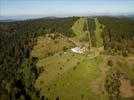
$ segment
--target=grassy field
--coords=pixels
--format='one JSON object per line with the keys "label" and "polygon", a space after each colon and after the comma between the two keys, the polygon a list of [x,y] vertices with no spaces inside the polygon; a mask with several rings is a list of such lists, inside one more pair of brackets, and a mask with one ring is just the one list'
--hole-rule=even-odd
{"label": "grassy field", "polygon": [[94,18],[96,26],[95,34],[96,38],[96,46],[98,47],[102,47],[103,45],[103,40],[101,34],[105,26],[101,24],[100,23],[98,19],[96,18]]}
{"label": "grassy field", "polygon": [[58,97],[62,100],[91,100],[96,99],[94,100],[99,100],[100,97],[103,100],[107,98],[104,95],[100,94],[93,93],[90,85],[92,84],[90,83],[94,81],[99,77],[100,73],[99,65],[102,61],[102,59],[101,57],[97,57],[93,59],[91,59],[86,55],[75,54],[70,51],[67,51],[67,54],[62,53],[61,56],[57,55],[46,58],[48,59],[43,59],[38,62],[37,64],[38,68],[40,66],[44,66],[45,68],[45,72],[41,74],[36,83],[36,88],[41,89],[41,94],[46,96],[47,97],[51,100],[53,100],[57,97]]}
{"label": "grassy field", "polygon": [[55,39],[54,40],[47,36],[43,37],[38,37],[37,43],[36,46],[35,45],[32,51],[31,55],[35,57],[43,57],[49,53],[53,53],[61,51],[63,51],[63,48],[69,48],[73,46],[73,44],[67,41],[65,38],[59,37]]}
{"label": "grassy field", "polygon": [[85,36],[85,31],[82,29],[84,29],[84,25],[87,23],[87,19],[85,18],[81,18],[77,20],[72,27],[73,32],[77,35],[74,37],[78,40],[77,41],[79,41],[79,39],[83,37],[84,34]]}
{"label": "grassy field", "polygon": [[89,44],[90,34],[89,36],[88,23],[88,19],[86,18],[81,18],[77,20],[72,27],[72,29],[76,36],[72,39],[77,42],[86,46],[87,48]]}

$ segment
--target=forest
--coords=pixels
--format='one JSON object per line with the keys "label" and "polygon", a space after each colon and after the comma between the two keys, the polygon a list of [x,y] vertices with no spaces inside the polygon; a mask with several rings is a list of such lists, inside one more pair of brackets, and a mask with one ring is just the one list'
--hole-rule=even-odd
{"label": "forest", "polygon": [[134,21],[133,19],[125,18],[121,18],[105,17],[99,17],[100,23],[101,23],[105,25],[105,27],[102,33],[103,41],[105,49],[109,51],[111,50],[116,51],[114,52],[120,51],[124,54],[126,55],[126,53],[134,53]]}
{"label": "forest", "polygon": [[72,37],[74,35],[71,29],[71,27],[74,22],[77,18],[64,18],[62,19],[55,19],[51,20],[47,19],[31,20],[13,22],[9,23],[0,23],[0,93],[1,91],[0,96],[3,100],[10,100],[8,99],[16,100],[20,99],[22,100],[26,98],[29,100],[30,99],[42,99],[39,95],[39,90],[35,90],[34,85],[36,79],[37,79],[41,69],[37,69],[35,64],[38,59],[33,57],[30,57],[30,53],[33,47],[36,42],[38,36],[48,34],[54,33],[55,34],[60,33],[66,36]]}

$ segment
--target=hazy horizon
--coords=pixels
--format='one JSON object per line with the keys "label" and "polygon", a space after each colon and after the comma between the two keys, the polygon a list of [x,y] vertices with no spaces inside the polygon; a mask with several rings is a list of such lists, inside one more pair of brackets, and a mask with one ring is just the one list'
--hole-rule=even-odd
{"label": "hazy horizon", "polygon": [[132,0],[109,0],[111,1],[105,0],[37,0],[39,1],[31,0],[25,0],[21,1],[15,0],[1,0],[0,3],[0,19],[19,19],[45,17],[52,16],[61,17],[80,16],[87,16],[106,15],[111,15],[115,16],[120,15],[129,15],[134,14],[134,1]]}

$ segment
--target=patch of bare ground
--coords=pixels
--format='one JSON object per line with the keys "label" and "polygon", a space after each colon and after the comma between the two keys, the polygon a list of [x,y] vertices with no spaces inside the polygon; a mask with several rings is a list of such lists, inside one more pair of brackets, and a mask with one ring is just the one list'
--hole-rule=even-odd
{"label": "patch of bare ground", "polygon": [[120,91],[120,96],[127,98],[130,97],[134,96],[133,87],[131,85],[130,81],[126,79],[119,79],[121,83],[121,85],[119,89]]}

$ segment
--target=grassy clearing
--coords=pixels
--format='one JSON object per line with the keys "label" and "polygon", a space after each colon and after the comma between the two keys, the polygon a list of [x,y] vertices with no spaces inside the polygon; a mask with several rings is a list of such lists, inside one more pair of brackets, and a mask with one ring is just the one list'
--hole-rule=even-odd
{"label": "grassy clearing", "polygon": [[88,43],[90,36],[89,37],[88,23],[88,19],[86,18],[82,18],[78,19],[72,27],[72,29],[76,36],[72,39],[81,44],[83,41],[84,43],[84,45],[88,46],[89,45],[89,41]]}
{"label": "grassy clearing", "polygon": [[46,96],[47,97],[51,100],[53,100],[57,97],[58,97],[62,100],[83,100],[81,99],[88,100],[94,100],[92,99],[98,100],[101,98],[104,100],[108,99],[104,96],[105,95],[99,94],[97,95],[91,91],[90,84],[98,78],[100,74],[100,70],[99,67],[98,67],[102,60],[101,57],[97,57],[93,59],[91,59],[85,55],[75,54],[69,51],[67,51],[67,54],[62,53],[62,55],[61,56],[55,55],[46,59],[43,59],[37,63],[37,66],[44,66],[45,64],[45,69],[46,71],[40,75],[40,76],[36,83],[36,88],[41,89],[41,94]]}
{"label": "grassy clearing", "polygon": [[[74,54],[72,53],[63,54],[65,53],[61,52],[59,53],[56,54],[56,55],[48,57],[39,61],[37,64],[38,67],[43,66],[45,67],[46,72],[42,73],[43,77],[44,78],[45,76],[45,79],[42,80],[46,83],[49,82],[51,82],[49,81],[54,79],[61,74],[67,70],[71,67],[75,66],[77,63],[78,61],[79,60],[72,57],[77,55]],[[80,61],[82,59],[81,57]]]}
{"label": "grassy clearing", "polygon": [[96,46],[98,47],[102,47],[103,45],[103,40],[101,34],[105,26],[101,24],[97,18],[93,19],[95,20],[96,28],[95,32],[96,40]]}
{"label": "grassy clearing", "polygon": [[49,37],[45,36],[47,37],[40,37],[38,38],[36,46],[35,45],[32,51],[31,55],[35,57],[43,57],[49,53],[54,53],[59,51],[63,51],[64,48],[71,48],[69,47],[73,46],[73,44],[69,42],[65,39],[61,37],[59,37],[55,39],[54,40]]}
{"label": "grassy clearing", "polygon": [[86,32],[82,29],[84,29],[84,25],[87,23],[87,19],[85,18],[82,18],[78,19],[72,27],[72,29],[76,35],[76,37],[74,38],[78,39],[78,42],[81,37],[82,39],[82,37],[85,33]]}

